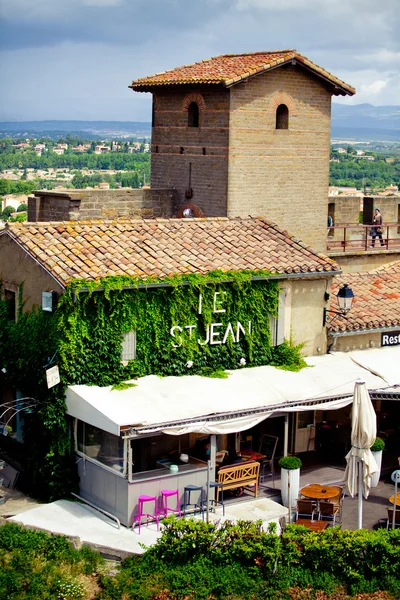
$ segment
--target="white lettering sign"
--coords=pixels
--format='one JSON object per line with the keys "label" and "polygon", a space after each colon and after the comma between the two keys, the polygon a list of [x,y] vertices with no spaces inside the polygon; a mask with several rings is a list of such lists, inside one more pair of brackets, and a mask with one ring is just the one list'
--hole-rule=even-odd
{"label": "white lettering sign", "polygon": [[[239,343],[241,339],[252,333],[252,322],[249,320],[245,326],[239,321],[234,324],[229,322],[225,327],[222,322],[212,323],[206,326],[205,337],[197,337],[197,343],[201,346],[226,344],[229,340],[234,343]],[[181,347],[185,336],[190,338],[198,336],[200,332],[197,332],[198,326],[194,324],[181,326],[175,324],[170,330],[170,334],[174,341],[171,345],[175,348]],[[222,307],[225,300],[226,302],[226,292],[215,292],[213,298],[213,314],[226,313],[226,309]],[[203,299],[201,294],[199,294],[198,310],[198,314],[201,315],[203,310]]]}
{"label": "white lettering sign", "polygon": [[49,388],[53,387],[59,383],[60,383],[60,379],[59,370],[58,365],[46,370],[46,374],[47,384],[48,388]]}

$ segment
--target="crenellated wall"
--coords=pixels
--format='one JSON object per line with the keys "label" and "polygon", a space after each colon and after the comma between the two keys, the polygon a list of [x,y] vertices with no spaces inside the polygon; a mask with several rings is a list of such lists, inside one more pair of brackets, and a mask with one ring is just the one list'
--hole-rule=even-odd
{"label": "crenellated wall", "polygon": [[34,197],[28,198],[28,222],[39,222],[100,219],[115,219],[123,217],[136,218],[164,218],[173,216],[176,211],[175,191],[171,189],[153,189],[147,188],[137,189],[124,188],[116,190],[73,190],[66,192],[40,191],[34,192]]}

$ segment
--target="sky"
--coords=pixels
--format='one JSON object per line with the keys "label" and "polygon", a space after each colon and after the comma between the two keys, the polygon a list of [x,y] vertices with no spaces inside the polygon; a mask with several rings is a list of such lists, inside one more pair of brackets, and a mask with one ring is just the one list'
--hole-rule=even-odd
{"label": "sky", "polygon": [[128,87],[134,79],[222,54],[289,49],[295,49],[357,89],[355,97],[333,98],[337,102],[352,104],[400,105],[400,0],[0,0],[0,120],[38,120],[53,119],[151,121],[151,95],[132,91]]}

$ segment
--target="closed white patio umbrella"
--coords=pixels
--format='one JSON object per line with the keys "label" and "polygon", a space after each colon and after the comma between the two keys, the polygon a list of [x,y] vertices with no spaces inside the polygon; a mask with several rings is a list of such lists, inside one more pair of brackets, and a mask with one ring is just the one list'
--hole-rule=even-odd
{"label": "closed white patio umbrella", "polygon": [[370,449],[376,438],[376,414],[373,407],[365,382],[356,382],[354,390],[352,409],[352,414],[351,449],[346,456],[347,465],[345,473],[345,480],[349,492],[352,498],[358,493],[358,529],[362,529],[362,496],[368,498],[371,482],[371,477],[378,469],[375,461]]}

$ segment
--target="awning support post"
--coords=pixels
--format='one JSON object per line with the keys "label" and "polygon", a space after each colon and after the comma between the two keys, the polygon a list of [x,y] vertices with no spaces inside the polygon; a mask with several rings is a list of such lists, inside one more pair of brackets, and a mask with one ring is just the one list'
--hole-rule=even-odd
{"label": "awning support post", "polygon": [[284,445],[283,452],[284,456],[288,456],[288,449],[289,429],[289,414],[285,412],[284,423]]}

